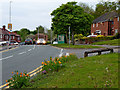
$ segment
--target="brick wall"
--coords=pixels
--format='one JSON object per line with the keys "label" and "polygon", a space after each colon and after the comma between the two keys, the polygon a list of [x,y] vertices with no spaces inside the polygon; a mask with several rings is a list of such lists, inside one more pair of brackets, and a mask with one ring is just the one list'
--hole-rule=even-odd
{"label": "brick wall", "polygon": [[[106,35],[104,36],[108,35],[108,22],[106,21],[107,22],[102,22],[94,24],[94,28],[92,23],[91,28],[91,35],[92,33],[95,34],[94,32],[97,30],[101,30],[101,35]],[[97,24],[98,24],[98,25],[97,26]]]}
{"label": "brick wall", "polygon": [[120,32],[120,18],[119,16],[119,20],[118,22],[118,17],[115,17],[114,19],[114,34],[116,34],[116,31],[115,30],[119,30],[117,31]]}

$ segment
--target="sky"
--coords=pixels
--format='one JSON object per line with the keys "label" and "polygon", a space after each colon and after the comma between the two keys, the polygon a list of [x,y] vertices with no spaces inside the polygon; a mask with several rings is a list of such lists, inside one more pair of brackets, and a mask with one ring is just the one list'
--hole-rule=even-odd
{"label": "sky", "polygon": [[[50,14],[51,12],[63,4],[64,4],[70,1],[82,2],[88,4],[88,5],[93,7],[93,9],[95,9],[95,5],[100,1],[102,0],[0,0],[0,27],[1,29],[3,25],[6,25],[6,29],[8,29],[8,23],[10,23],[9,18],[10,15],[9,14],[10,8],[9,10],[10,5],[10,1],[12,1],[11,6],[11,19],[12,27],[12,31],[19,30],[23,28],[26,28],[32,31],[36,29],[36,27],[40,26],[40,25],[48,29],[50,29],[51,25],[51,18],[52,18]],[[115,0],[109,0],[110,1],[117,1]],[[108,1],[108,0],[104,0],[104,1]]]}

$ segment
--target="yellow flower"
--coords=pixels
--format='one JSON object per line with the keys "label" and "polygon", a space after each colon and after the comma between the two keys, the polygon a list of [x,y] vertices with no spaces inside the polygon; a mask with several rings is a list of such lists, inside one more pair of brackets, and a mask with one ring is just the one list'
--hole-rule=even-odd
{"label": "yellow flower", "polygon": [[29,76],[29,74],[26,75]]}
{"label": "yellow flower", "polygon": [[48,65],[46,63],[43,65]]}
{"label": "yellow flower", "polygon": [[44,64],[44,62],[41,63]]}
{"label": "yellow flower", "polygon": [[60,64],[61,64],[60,60],[59,63]]}
{"label": "yellow flower", "polygon": [[59,59],[58,57],[57,62]]}
{"label": "yellow flower", "polygon": [[12,81],[12,78],[11,79]]}
{"label": "yellow flower", "polygon": [[56,64],[55,60],[54,63]]}
{"label": "yellow flower", "polygon": [[7,83],[7,80],[6,81]]}
{"label": "yellow flower", "polygon": [[22,75],[19,76],[22,77]]}
{"label": "yellow flower", "polygon": [[47,61],[48,64],[50,61]]}
{"label": "yellow flower", "polygon": [[8,84],[5,85],[8,86]]}
{"label": "yellow flower", "polygon": [[18,71],[17,74],[18,76]]}
{"label": "yellow flower", "polygon": [[23,75],[24,76],[25,76],[24,72]]}
{"label": "yellow flower", "polygon": [[13,72],[12,73],[13,75]]}
{"label": "yellow flower", "polygon": [[66,55],[65,57],[67,57]]}

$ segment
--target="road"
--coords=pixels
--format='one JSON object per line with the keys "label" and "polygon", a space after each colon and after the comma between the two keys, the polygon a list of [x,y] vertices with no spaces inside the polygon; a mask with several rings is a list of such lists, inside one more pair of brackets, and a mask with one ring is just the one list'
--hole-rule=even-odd
{"label": "road", "polygon": [[2,72],[2,77],[0,79],[3,79],[1,80],[3,85],[5,82],[5,80],[9,79],[12,75],[11,71],[12,72],[13,72],[17,70],[20,72],[24,72],[25,71],[29,72],[35,69],[40,66],[41,66],[41,62],[45,60],[46,58],[49,59],[51,55],[53,57],[59,56],[60,52],[60,49],[54,48],[50,46],[44,45],[46,46],[39,45],[41,46],[37,45],[31,45],[27,46],[27,45],[25,46],[21,46],[15,49],[7,51],[8,52],[2,52],[1,55],[2,53],[2,58],[0,60],[0,66],[3,66],[1,67],[0,68]]}

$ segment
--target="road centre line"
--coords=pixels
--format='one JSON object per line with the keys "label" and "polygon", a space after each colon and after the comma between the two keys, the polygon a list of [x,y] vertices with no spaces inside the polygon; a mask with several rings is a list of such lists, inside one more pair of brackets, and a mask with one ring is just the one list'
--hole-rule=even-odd
{"label": "road centre line", "polygon": [[18,54],[23,54],[27,52],[22,52]]}
{"label": "road centre line", "polygon": [[1,60],[7,59],[13,57],[13,55],[3,58],[0,59]]}
{"label": "road centre line", "polygon": [[27,50],[29,51],[33,50],[31,49]]}

